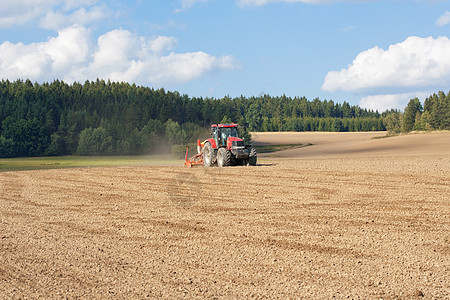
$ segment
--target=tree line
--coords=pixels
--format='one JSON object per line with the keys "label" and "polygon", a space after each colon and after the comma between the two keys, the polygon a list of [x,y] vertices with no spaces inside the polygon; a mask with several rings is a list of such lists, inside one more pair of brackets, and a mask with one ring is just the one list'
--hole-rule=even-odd
{"label": "tree line", "polygon": [[447,95],[441,91],[426,98],[423,106],[418,98],[414,98],[409,101],[403,113],[396,111],[390,111],[385,118],[384,121],[386,128],[389,134],[393,134],[406,133],[414,130],[419,131],[442,130],[450,130],[450,91]]}
{"label": "tree line", "polygon": [[[101,80],[70,84],[57,80],[51,83],[33,83],[29,80],[19,80],[12,82],[3,79],[0,83],[0,157],[60,155],[124,155],[145,154],[160,149],[167,150],[170,146],[188,143],[207,136],[209,124],[235,122],[241,124],[242,134],[249,138],[248,131],[358,131],[389,130],[391,116],[399,117],[403,123],[403,115],[396,111],[380,113],[343,103],[316,99],[310,101],[303,97],[274,97],[267,95],[255,97],[225,97],[220,99],[191,97],[174,92],[129,84]],[[419,108],[420,117],[425,127],[438,128],[448,126],[448,121],[442,121],[442,109],[448,109],[448,94],[442,101],[440,94],[425,103],[425,109]]]}

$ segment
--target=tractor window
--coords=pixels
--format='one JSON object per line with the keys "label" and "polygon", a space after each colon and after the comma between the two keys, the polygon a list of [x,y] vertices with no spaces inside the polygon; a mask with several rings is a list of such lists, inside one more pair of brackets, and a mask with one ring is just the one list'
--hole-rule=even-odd
{"label": "tractor window", "polygon": [[220,135],[218,136],[220,145],[226,145],[227,138],[231,136],[232,137],[238,137],[238,131],[236,127],[222,127],[221,129],[220,127],[219,133]]}
{"label": "tractor window", "polygon": [[238,137],[238,132],[236,127],[224,127],[226,128],[222,128],[222,135],[223,139],[225,136],[225,139],[229,137],[229,136],[234,137]]}

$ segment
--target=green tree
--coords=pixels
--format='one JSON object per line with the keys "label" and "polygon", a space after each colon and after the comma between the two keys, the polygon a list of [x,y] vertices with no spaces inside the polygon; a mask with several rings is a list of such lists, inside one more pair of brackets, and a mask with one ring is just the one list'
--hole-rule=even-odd
{"label": "green tree", "polygon": [[384,125],[389,134],[393,134],[400,133],[401,131],[401,117],[400,113],[396,112],[388,115],[384,118]]}
{"label": "green tree", "polygon": [[169,119],[165,124],[166,129],[165,131],[167,140],[171,146],[173,145],[182,144],[186,142],[187,135],[185,131],[183,130],[179,124],[171,119]]}
{"label": "green tree", "polygon": [[343,123],[341,119],[334,119],[333,124],[333,131],[337,132],[341,132],[344,131],[344,127]]}
{"label": "green tree", "polygon": [[80,134],[79,145],[78,143],[77,154],[80,155],[108,155],[113,153],[113,139],[108,133],[105,128],[101,127],[95,128],[90,127],[83,130]]}
{"label": "green tree", "polygon": [[15,145],[13,139],[9,138],[9,140],[2,136],[0,136],[0,156],[1,158],[5,158],[14,157],[15,153]]}
{"label": "green tree", "polygon": [[406,108],[405,109],[403,120],[403,126],[402,130],[405,132],[408,132],[414,129],[414,127],[416,119],[416,115],[419,111],[420,114],[422,111],[422,106],[419,99],[415,98],[410,100]]}
{"label": "green tree", "polygon": [[50,144],[46,150],[44,155],[53,156],[64,155],[65,153],[65,143],[63,137],[59,134],[54,132],[51,136],[51,140]]}

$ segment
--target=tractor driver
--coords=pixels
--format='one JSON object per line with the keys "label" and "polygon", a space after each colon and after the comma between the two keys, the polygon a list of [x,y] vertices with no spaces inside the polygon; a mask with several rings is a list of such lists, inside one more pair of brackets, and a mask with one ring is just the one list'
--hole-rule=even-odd
{"label": "tractor driver", "polygon": [[226,131],[224,130],[222,130],[221,135],[222,135],[221,139],[221,143],[223,147],[224,146],[226,145],[227,135]]}

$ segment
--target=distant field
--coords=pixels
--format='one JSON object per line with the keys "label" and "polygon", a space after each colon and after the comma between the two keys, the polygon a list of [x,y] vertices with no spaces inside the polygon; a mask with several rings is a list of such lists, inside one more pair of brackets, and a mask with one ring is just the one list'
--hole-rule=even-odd
{"label": "distant field", "polygon": [[179,159],[175,159],[170,155],[151,155],[147,156],[70,156],[48,157],[16,158],[0,159],[0,172],[9,171],[34,170],[45,169],[71,168],[84,167],[99,167],[130,166],[137,165],[146,166],[144,165],[152,166],[163,165],[170,166],[181,165],[182,163]]}
{"label": "distant field", "polygon": [[[252,133],[252,141],[255,146],[261,146],[287,144],[293,145],[297,144],[308,145],[312,146],[292,149],[282,149],[276,153],[277,157],[292,158],[298,159],[315,158],[359,157],[382,156],[403,156],[448,154],[450,150],[450,132],[446,131],[436,131],[438,132],[410,134],[381,138],[386,136],[386,132],[287,132],[260,132]],[[261,152],[264,158],[264,153]]]}

